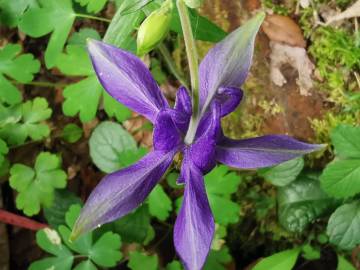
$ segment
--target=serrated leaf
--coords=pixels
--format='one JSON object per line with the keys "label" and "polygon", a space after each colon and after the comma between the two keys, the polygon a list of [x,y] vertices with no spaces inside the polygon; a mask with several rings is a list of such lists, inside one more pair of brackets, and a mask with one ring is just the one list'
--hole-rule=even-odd
{"label": "serrated leaf", "polygon": [[228,167],[221,165],[214,168],[210,173],[205,176],[205,183],[206,189],[208,196],[209,201],[216,223],[223,225],[226,225],[230,223],[235,223],[239,221],[240,207],[239,205],[231,200],[231,194],[236,192],[239,185],[241,181],[241,177],[234,172],[230,172]]}
{"label": "serrated leaf", "polygon": [[86,6],[87,11],[91,13],[97,13],[102,10],[107,2],[107,0],[74,0],[82,6]]}
{"label": "serrated leaf", "polygon": [[158,268],[158,259],[156,255],[150,256],[144,254],[137,251],[133,252],[131,252],[129,257],[129,261],[127,265],[131,270],[144,270],[142,269],[151,270],[157,270]]}
{"label": "serrated leaf", "polygon": [[63,93],[65,100],[63,104],[63,111],[66,116],[74,116],[78,114],[82,122],[88,122],[94,119],[96,115],[100,102],[101,97],[103,96],[104,102],[104,111],[111,117],[115,116],[118,121],[123,121],[130,117],[130,112],[126,107],[115,100],[107,94],[99,82],[93,69],[89,56],[84,47],[77,45],[68,45],[66,48],[66,54],[61,54],[59,57],[56,65],[63,74],[71,76],[83,76],[86,78],[76,83],[66,86]]}
{"label": "serrated leaf", "polygon": [[279,188],[277,197],[278,203],[278,214],[281,225],[288,230],[294,232],[302,232],[306,227],[310,223],[330,209],[334,204],[334,200],[330,197],[320,188],[320,184],[317,178],[312,178],[307,175],[301,175],[298,179],[287,186]]}
{"label": "serrated leaf", "polygon": [[92,159],[96,166],[106,173],[110,173],[115,171],[126,166],[125,161],[122,157],[124,154],[127,160],[133,152],[136,156],[138,152],[137,144],[134,139],[127,131],[123,129],[121,125],[111,122],[106,121],[97,126],[93,132],[91,136],[89,141],[90,151],[90,155]]}
{"label": "serrated leaf", "polygon": [[331,139],[333,144],[335,148],[336,154],[343,158],[360,158],[360,127],[356,127],[343,125],[340,125],[334,129],[331,133]]}
{"label": "serrated leaf", "polygon": [[329,242],[335,245],[342,249],[349,250],[360,244],[360,202],[358,201],[349,204],[345,204],[337,208],[336,210],[330,217],[327,228],[327,234],[329,237]]}
{"label": "serrated leaf", "polygon": [[0,50],[0,101],[12,105],[18,103],[22,100],[22,96],[20,92],[6,77],[10,78],[20,83],[27,83],[32,81],[34,77],[34,74],[38,73],[40,68],[40,62],[34,58],[32,54],[24,54],[20,55],[21,51],[21,46],[17,44],[8,44]]}
{"label": "serrated leaf", "polygon": [[81,28],[79,31],[72,34],[69,39],[68,42],[69,45],[76,45],[81,46],[86,49],[86,45],[87,39],[101,40],[101,38],[99,34],[95,29],[91,28]]}
{"label": "serrated leaf", "polygon": [[295,264],[300,251],[300,249],[289,249],[291,250],[286,250],[275,254],[270,256],[263,259],[253,267],[253,270],[291,270]]}
{"label": "serrated leaf", "polygon": [[271,183],[276,186],[285,186],[295,180],[302,170],[304,166],[304,162],[303,158],[299,158],[291,160],[290,160],[273,167],[264,169],[261,169],[258,171],[260,175],[261,176]]}
{"label": "serrated leaf", "polygon": [[321,182],[321,187],[330,195],[336,198],[343,198],[350,197],[360,192],[360,159],[351,159],[349,160],[336,160],[327,165],[322,174],[320,178]]}
{"label": "serrated leaf", "polygon": [[172,210],[172,202],[168,195],[165,192],[161,185],[157,184],[155,187],[151,192],[148,197],[149,211],[151,215],[157,217],[159,220],[164,221],[169,217],[170,213]]}
{"label": "serrated leaf", "polygon": [[81,128],[75,124],[70,123],[72,124],[67,124],[64,128],[62,132],[62,138],[66,141],[70,143],[74,143],[78,141],[82,136],[83,132],[82,128]]}
{"label": "serrated leaf", "polygon": [[228,263],[231,262],[232,258],[229,252],[229,251],[228,247],[224,246],[221,250],[218,251],[212,250],[210,252],[206,262],[204,266],[204,270],[215,270],[213,269],[220,270],[224,270],[228,269],[224,266]]}
{"label": "serrated leaf", "polygon": [[145,203],[144,205],[140,207],[133,212],[118,220],[113,223],[113,231],[119,234],[124,242],[128,242],[129,243],[134,242],[143,243],[147,237],[149,228],[151,226],[150,221],[150,217],[148,207]]}
{"label": "serrated leaf", "polygon": [[38,155],[35,164],[35,170],[29,167],[21,164],[17,164],[13,165],[10,171],[10,186],[19,192],[19,193],[16,199],[16,204],[17,208],[23,210],[26,215],[31,216],[40,212],[40,206],[50,207],[53,204],[54,190],[64,188],[66,185],[66,173],[60,169],[61,163],[60,158],[47,152],[43,152]]}
{"label": "serrated leaf", "polygon": [[32,37],[38,38],[52,32],[45,53],[45,62],[47,67],[51,68],[55,66],[57,59],[61,52],[64,46],[76,16],[73,10],[71,0],[64,0],[60,1],[56,0],[39,0],[40,7],[29,8],[24,14],[19,24],[20,30]]}

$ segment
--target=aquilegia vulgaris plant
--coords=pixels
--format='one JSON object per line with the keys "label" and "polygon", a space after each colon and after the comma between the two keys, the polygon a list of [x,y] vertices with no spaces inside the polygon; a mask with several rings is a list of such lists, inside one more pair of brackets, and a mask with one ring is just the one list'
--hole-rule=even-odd
{"label": "aquilegia vulgaris plant", "polygon": [[264,18],[264,14],[259,14],[243,26],[230,34],[221,42],[211,49],[199,66],[199,99],[197,107],[196,91],[191,96],[186,88],[182,87],[177,91],[175,107],[171,108],[147,68],[140,59],[128,52],[98,41],[89,41],[88,47],[95,70],[100,81],[108,93],[117,100],[148,119],[154,124],[153,143],[153,150],[134,165],[108,175],[102,180],[89,197],[75,226],[73,236],[83,233],[103,224],[122,217],[140,205],[158,182],[172,163],[174,156],[179,152],[182,157],[181,173],[177,183],[185,185],[184,199],[174,227],[174,242],[176,250],[186,269],[195,270],[201,269],[209,252],[214,232],[214,221],[205,190],[203,175],[213,169],[218,161],[232,167],[244,169],[272,166],[318,149],[321,145],[310,145],[283,135],[271,135],[241,140],[230,139],[223,135],[220,122],[221,118],[233,111],[241,101],[243,93],[239,88],[246,78],[251,62],[256,34]]}

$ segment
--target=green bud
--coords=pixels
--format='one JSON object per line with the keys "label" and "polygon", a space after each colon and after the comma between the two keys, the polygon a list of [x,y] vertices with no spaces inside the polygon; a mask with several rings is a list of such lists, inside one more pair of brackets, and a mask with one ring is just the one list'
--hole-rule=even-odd
{"label": "green bud", "polygon": [[203,0],[184,0],[185,3],[188,7],[193,8],[197,8],[201,6],[203,2]]}
{"label": "green bud", "polygon": [[169,31],[172,14],[172,10],[173,6],[172,0],[166,0],[161,6],[160,8],[152,12],[143,22],[140,27],[138,31],[137,38],[137,53],[141,56],[147,53],[156,47],[165,37]]}

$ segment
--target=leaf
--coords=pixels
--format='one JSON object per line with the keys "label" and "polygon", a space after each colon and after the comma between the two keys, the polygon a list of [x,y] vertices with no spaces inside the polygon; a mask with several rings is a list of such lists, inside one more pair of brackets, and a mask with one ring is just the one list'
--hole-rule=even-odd
{"label": "leaf", "polygon": [[337,270],[356,270],[356,268],[342,256],[338,255],[338,263]]}
{"label": "leaf", "polygon": [[21,164],[17,164],[13,165],[10,171],[10,186],[14,189],[19,192],[19,193],[16,199],[16,204],[17,208],[23,210],[26,215],[31,216],[40,212],[40,206],[50,207],[52,205],[54,197],[54,190],[64,188],[66,185],[67,174],[61,169],[61,161],[59,157],[48,152],[42,152],[37,156],[34,169]]}
{"label": "leaf", "polygon": [[335,148],[336,154],[343,158],[360,158],[360,127],[355,127],[343,125],[340,125],[333,130],[332,129],[331,135],[331,139],[333,144]]}
{"label": "leaf", "polygon": [[161,185],[157,184],[155,187],[151,192],[148,197],[149,211],[151,215],[157,217],[159,220],[164,221],[169,217],[170,213],[172,210],[172,202],[168,195],[165,192]]}
{"label": "leaf", "polygon": [[176,182],[179,177],[179,173],[175,172],[170,172],[172,173],[167,174],[166,179],[168,185],[172,188],[176,189],[180,189],[182,186],[177,184]]}
{"label": "leaf", "polygon": [[90,151],[90,155],[92,159],[96,166],[106,173],[110,173],[120,169],[121,168],[127,166],[122,159],[123,154],[128,157],[130,153],[136,153],[138,150],[137,145],[135,141],[131,135],[118,124],[109,121],[105,121],[96,127],[91,136],[89,141]]}
{"label": "leaf", "polygon": [[151,227],[150,221],[150,217],[148,207],[145,203],[144,205],[138,208],[133,212],[118,220],[113,223],[113,231],[119,234],[124,242],[133,243],[131,242],[143,243],[147,236],[150,225]]}
{"label": "leaf", "polygon": [[241,181],[241,177],[234,172],[230,172],[228,167],[221,165],[214,168],[210,173],[205,176],[205,183],[209,201],[211,209],[215,218],[216,223],[222,225],[226,225],[230,223],[235,223],[239,221],[240,207],[239,205],[231,200],[231,194],[235,193]]}
{"label": "leaf", "polygon": [[28,270],[40,270],[55,269],[70,270],[72,266],[74,259],[73,255],[67,248],[67,247],[62,244],[59,236],[56,231],[49,229],[44,229],[37,232],[36,236],[36,240],[39,246],[44,250],[50,253],[56,257],[50,257],[33,262],[30,266]]}
{"label": "leaf", "polygon": [[79,113],[80,119],[83,122],[88,122],[94,119],[96,115],[102,95],[104,99],[104,108],[109,117],[115,116],[118,121],[124,121],[130,116],[130,112],[126,107],[115,100],[107,94],[99,82],[94,71],[88,54],[82,45],[68,45],[66,48],[66,54],[61,54],[58,58],[56,65],[63,74],[71,76],[84,76],[84,79],[76,83],[69,85],[65,88],[63,93],[65,100],[63,104],[63,111],[66,116],[74,116]]}
{"label": "leaf", "polygon": [[89,39],[101,40],[101,38],[99,34],[95,29],[91,28],[88,28],[84,27],[86,28],[82,28],[77,32],[73,33],[70,37],[67,43],[67,44],[72,45],[77,45],[86,48],[86,45],[87,39],[91,38]]}
{"label": "leaf", "polygon": [[21,50],[21,46],[17,44],[8,44],[0,50],[0,101],[12,105],[21,102],[22,96],[20,92],[6,77],[8,77],[20,83],[27,83],[32,81],[34,77],[34,74],[38,73],[40,68],[40,62],[34,58],[33,54],[24,54],[20,55]]}
{"label": "leaf", "polygon": [[107,0],[74,0],[82,6],[86,6],[87,11],[91,13],[97,13],[101,11],[104,7],[107,2]]}
{"label": "leaf", "polygon": [[349,204],[345,204],[337,208],[335,212],[330,216],[328,223],[327,230],[327,234],[329,237],[329,242],[335,245],[342,249],[349,250],[360,244],[360,204],[359,200]]}
{"label": "leaf", "polygon": [[122,256],[119,250],[121,246],[121,241],[120,236],[111,232],[106,232],[108,233],[103,234],[99,240],[95,243],[89,251],[89,258],[97,264],[104,267],[112,267],[116,266],[116,262],[120,261]]}
{"label": "leaf", "polygon": [[210,252],[206,262],[204,266],[204,270],[224,270],[228,269],[223,265],[225,265],[230,262],[231,262],[232,258],[229,252],[229,251],[228,247],[224,246],[221,250],[218,251],[212,250]]}
{"label": "leaf", "polygon": [[45,51],[45,63],[48,69],[55,66],[57,59],[61,52],[64,46],[76,16],[73,10],[71,0],[64,0],[60,1],[56,0],[39,0],[40,7],[29,8],[24,14],[19,24],[20,30],[32,37],[37,38],[43,36],[52,32],[52,33]]}
{"label": "leaf", "polygon": [[354,159],[352,160],[336,160],[327,165],[322,174],[320,178],[321,182],[321,187],[330,195],[336,198],[343,198],[350,197],[360,192],[360,159]]}
{"label": "leaf", "polygon": [[14,1],[4,0],[0,0],[0,24],[7,25],[5,26],[13,27],[17,26],[18,23],[21,17],[24,12],[29,6],[32,7],[36,7],[37,5],[37,1],[35,0],[20,0]]}
{"label": "leaf", "polygon": [[320,187],[320,183],[316,177],[313,178],[309,175],[301,175],[298,179],[287,186],[279,188],[277,197],[278,203],[278,214],[281,225],[288,230],[294,232],[302,232],[308,224],[316,220],[320,216],[326,212],[329,208],[333,207],[334,203],[333,199],[326,194]]}
{"label": "leaf", "polygon": [[270,168],[261,169],[258,171],[260,176],[261,176],[271,183],[276,186],[285,186],[295,180],[302,170],[304,166],[304,162],[303,158],[299,158],[291,160]]}
{"label": "leaf", "polygon": [[120,14],[123,15],[129,14],[135,12],[139,10],[149,3],[153,1],[154,0],[137,0],[130,2],[131,1],[124,2],[126,3],[122,5],[120,9]]}
{"label": "leaf", "polygon": [[81,128],[75,124],[70,123],[72,124],[67,124],[64,128],[62,132],[62,138],[66,141],[70,143],[74,143],[78,141],[82,136],[83,132],[82,128]]}
{"label": "leaf", "polygon": [[144,270],[142,269],[151,270],[157,270],[158,268],[158,258],[156,255],[150,256],[148,256],[144,254],[137,251],[133,252],[131,252],[129,257],[129,261],[127,265],[131,270]]}
{"label": "leaf", "polygon": [[179,261],[175,261],[176,260],[172,261],[173,262],[167,264],[165,269],[168,270],[182,270],[183,268],[180,262]]}
{"label": "leaf", "polygon": [[300,249],[289,249],[291,250],[286,250],[272,255],[263,259],[258,263],[257,263],[253,269],[254,270],[291,270],[295,264],[300,251]]}
{"label": "leaf", "polygon": [[54,195],[54,202],[51,207],[47,208],[44,208],[44,215],[48,223],[51,227],[56,229],[59,225],[65,224],[65,215],[71,205],[76,204],[81,204],[81,199],[71,192],[67,190],[55,190]]}
{"label": "leaf", "polygon": [[87,261],[84,261],[78,264],[73,270],[97,270],[96,266],[89,260],[85,260]]}
{"label": "leaf", "polygon": [[5,160],[5,156],[8,152],[8,150],[9,150],[7,145],[6,142],[1,139],[0,140],[0,166],[2,166],[2,165]]}

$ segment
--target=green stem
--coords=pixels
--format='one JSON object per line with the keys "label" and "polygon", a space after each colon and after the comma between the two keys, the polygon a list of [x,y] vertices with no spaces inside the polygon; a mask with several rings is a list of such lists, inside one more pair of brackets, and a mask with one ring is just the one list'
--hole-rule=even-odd
{"label": "green stem", "polygon": [[11,81],[12,83],[20,85],[28,85],[42,87],[60,88],[65,87],[68,85],[66,84],[56,83],[41,81],[36,81],[25,83],[20,83],[16,81]]}
{"label": "green stem", "polygon": [[111,22],[111,20],[106,18],[99,17],[86,14],[82,14],[76,13],[75,15],[78,17],[90,19],[95,20],[101,21],[109,23]]}
{"label": "green stem", "polygon": [[158,46],[158,50],[164,59],[170,71],[182,85],[188,89],[188,83],[186,80],[177,68],[173,61],[171,56],[168,50],[164,44],[162,43],[161,42]]}

